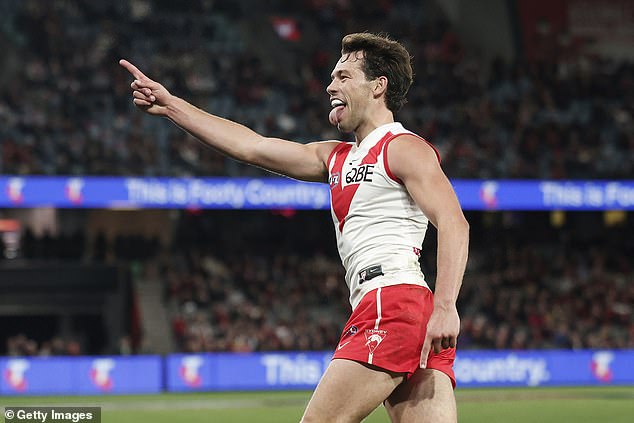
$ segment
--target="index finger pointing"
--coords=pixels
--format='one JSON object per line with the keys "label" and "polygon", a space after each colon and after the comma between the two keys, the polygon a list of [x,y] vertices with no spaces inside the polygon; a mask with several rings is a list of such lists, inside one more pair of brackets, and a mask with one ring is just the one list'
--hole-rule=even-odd
{"label": "index finger pointing", "polygon": [[148,79],[136,66],[124,59],[119,60],[119,64],[127,70],[137,79],[141,79],[143,78]]}

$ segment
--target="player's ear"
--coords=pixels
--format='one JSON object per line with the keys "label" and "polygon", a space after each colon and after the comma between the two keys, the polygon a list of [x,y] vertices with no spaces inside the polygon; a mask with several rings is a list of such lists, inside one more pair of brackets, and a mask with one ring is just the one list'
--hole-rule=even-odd
{"label": "player's ear", "polygon": [[384,94],[387,90],[388,84],[388,80],[386,76],[378,76],[373,82],[373,90],[375,98],[377,98]]}

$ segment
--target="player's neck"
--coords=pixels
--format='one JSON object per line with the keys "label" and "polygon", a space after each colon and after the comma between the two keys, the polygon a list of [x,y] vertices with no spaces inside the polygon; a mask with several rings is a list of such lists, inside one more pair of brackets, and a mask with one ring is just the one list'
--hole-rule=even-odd
{"label": "player's neck", "polygon": [[385,109],[378,111],[371,116],[370,116],[354,131],[355,137],[355,141],[358,146],[372,131],[383,125],[394,122],[394,117],[392,112],[387,109]]}

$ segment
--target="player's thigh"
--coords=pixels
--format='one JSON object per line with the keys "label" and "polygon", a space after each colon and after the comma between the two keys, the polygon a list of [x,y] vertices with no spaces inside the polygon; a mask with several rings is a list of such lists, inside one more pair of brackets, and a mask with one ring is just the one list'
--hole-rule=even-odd
{"label": "player's thigh", "polygon": [[401,385],[393,392],[384,404],[393,423],[454,423],[458,420],[454,393],[451,380],[445,373],[432,369],[418,369],[409,380]]}
{"label": "player's thigh", "polygon": [[338,423],[359,422],[379,406],[404,379],[403,374],[385,371],[373,366],[346,359],[333,359],[314,392],[302,419],[302,423]]}

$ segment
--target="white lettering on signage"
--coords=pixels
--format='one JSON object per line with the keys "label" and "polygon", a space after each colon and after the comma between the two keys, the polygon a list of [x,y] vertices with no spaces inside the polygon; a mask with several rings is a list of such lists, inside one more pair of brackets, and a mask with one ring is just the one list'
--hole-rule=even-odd
{"label": "white lettering on signage", "polygon": [[458,383],[524,383],[529,386],[537,386],[550,379],[550,374],[547,368],[547,362],[543,359],[522,359],[512,354],[506,357],[489,359],[479,359],[457,358],[455,362],[455,372]]}
{"label": "white lettering on signage", "polygon": [[301,385],[305,384],[316,385],[319,381],[323,372],[321,361],[309,359],[303,354],[298,355],[293,358],[287,356],[274,354],[267,354],[262,357],[261,362],[266,368],[266,381],[268,385]]}

